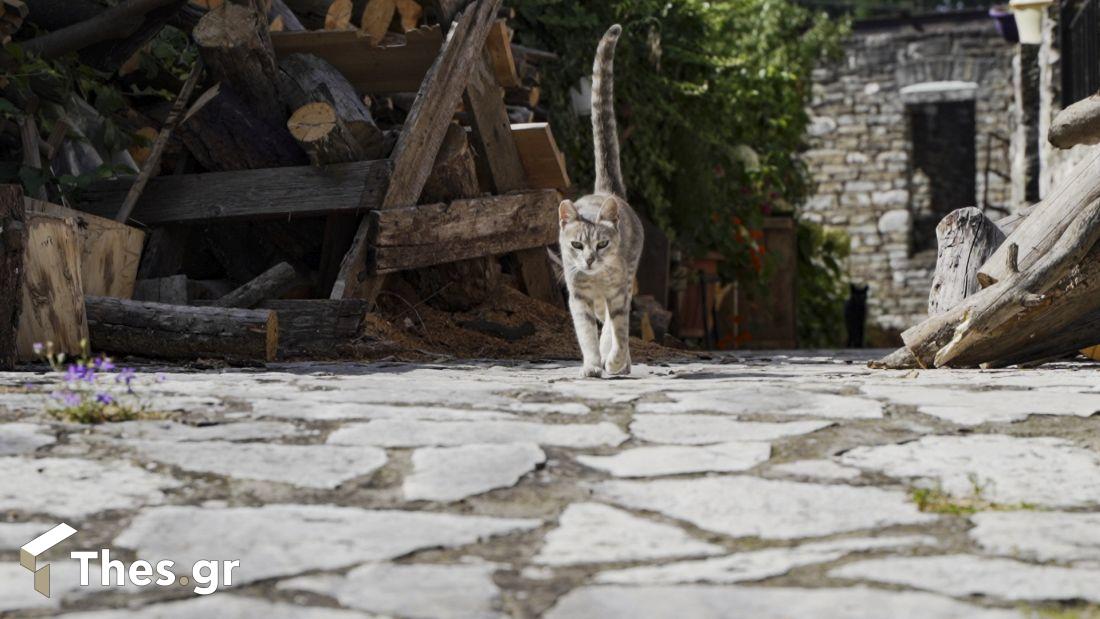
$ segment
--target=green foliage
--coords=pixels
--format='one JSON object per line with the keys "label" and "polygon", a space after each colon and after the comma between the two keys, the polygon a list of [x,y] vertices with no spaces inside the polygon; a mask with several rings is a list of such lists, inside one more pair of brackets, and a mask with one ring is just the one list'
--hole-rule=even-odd
{"label": "green foliage", "polygon": [[[0,118],[19,121],[31,101],[35,102],[35,120],[41,136],[47,136],[64,113],[71,98],[75,96],[89,103],[104,120],[100,128],[86,139],[96,151],[105,157],[146,141],[129,130],[120,120],[131,107],[128,98],[153,96],[170,100],[174,95],[170,91],[147,88],[125,87],[114,74],[97,70],[80,62],[75,53],[54,60],[45,60],[26,53],[18,43],[9,43],[0,52],[0,84],[7,84],[0,99]],[[0,162],[0,183],[15,182],[22,184],[25,192],[32,195],[45,185],[59,199],[70,198],[97,179],[136,172],[127,168],[105,164],[80,176],[56,175],[49,169],[24,164],[19,161]],[[147,78],[163,73],[176,78],[185,77],[197,55],[184,33],[169,26],[163,29],[140,57],[140,69]]]}
{"label": "green foliage", "polygon": [[804,347],[823,348],[842,346],[845,341],[843,305],[848,293],[844,273],[844,260],[848,257],[850,242],[846,233],[837,229],[830,229],[805,221],[799,221],[797,229],[798,257],[798,295],[797,317],[799,344]]}
{"label": "green foliage", "polygon": [[798,156],[808,120],[806,110],[811,92],[811,72],[816,62],[837,54],[847,25],[783,0],[605,0],[601,1],[515,0],[517,42],[557,53],[561,61],[542,67],[543,100],[550,113],[556,137],[566,156],[572,177],[579,187],[592,187],[593,161],[590,118],[577,116],[571,109],[570,91],[590,72],[597,41],[613,22],[624,26],[615,56],[615,96],[622,146],[623,169],[631,204],[659,225],[688,258],[716,251],[724,256],[721,277],[750,286],[760,285],[768,270],[758,246],[761,218],[773,212],[790,212],[810,191],[809,177]]}
{"label": "green foliage", "polygon": [[932,488],[916,487],[910,489],[910,497],[921,512],[942,514],[967,516],[980,511],[1030,511],[1038,509],[1036,505],[1028,503],[1008,504],[996,503],[985,498],[985,487],[973,473],[969,478],[971,489],[970,495],[965,497],[956,497],[946,492],[938,485]]}

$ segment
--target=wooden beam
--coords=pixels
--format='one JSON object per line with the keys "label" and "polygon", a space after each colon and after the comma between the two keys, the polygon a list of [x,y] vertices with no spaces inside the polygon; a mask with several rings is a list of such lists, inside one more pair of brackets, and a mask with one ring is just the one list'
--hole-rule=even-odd
{"label": "wooden beam", "polygon": [[[308,216],[373,209],[380,206],[390,173],[389,161],[380,160],[333,165],[322,168],[302,166],[151,178],[145,193],[147,201],[137,219],[147,225],[227,219]],[[128,180],[114,180],[93,184],[83,195],[81,210],[109,218],[117,212],[129,186]]]}
{"label": "wooden beam", "polygon": [[[494,19],[502,0],[476,0],[453,25],[439,55],[429,71],[413,105],[392,155],[393,171],[388,190],[380,208],[389,209],[413,205],[417,202],[474,66],[481,56],[488,30]],[[361,223],[351,247],[345,256],[330,298],[362,298],[372,301],[381,287],[381,279],[369,277],[370,268],[366,260],[371,229],[369,219],[365,218]]]}
{"label": "wooden beam", "polygon": [[296,53],[313,54],[327,61],[339,70],[361,95],[391,92],[415,92],[439,53],[443,40],[442,32],[437,25],[408,31],[404,36],[404,45],[373,45],[370,37],[360,30],[338,31],[273,32],[270,36],[277,55],[280,59]]}
{"label": "wooden beam", "polygon": [[564,156],[557,145],[548,123],[542,123],[524,123],[511,125],[512,135],[516,143],[528,186],[535,188],[550,188],[562,190],[569,189],[570,183]]}
{"label": "wooden beam", "polygon": [[504,88],[512,88],[521,86],[511,48],[511,35],[505,21],[501,19],[496,21],[490,31],[486,45],[486,50],[492,65],[497,82]]}
{"label": "wooden beam", "polygon": [[375,233],[370,255],[377,274],[425,267],[478,257],[497,255],[524,249],[547,246],[557,238],[556,208],[560,200],[560,194],[552,189],[499,196],[458,200],[452,202],[371,212],[368,218]]}

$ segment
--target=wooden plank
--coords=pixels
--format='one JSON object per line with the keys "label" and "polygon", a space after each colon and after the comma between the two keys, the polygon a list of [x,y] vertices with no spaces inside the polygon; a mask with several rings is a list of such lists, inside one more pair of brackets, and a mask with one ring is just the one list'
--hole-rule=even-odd
{"label": "wooden plank", "polygon": [[[385,197],[380,208],[389,209],[413,205],[417,202],[471,73],[482,52],[488,29],[492,23],[501,0],[476,0],[453,25],[437,59],[425,78],[392,154],[393,174]],[[367,252],[371,231],[369,219],[364,218],[343,261],[330,298],[362,298],[373,300],[382,285],[380,278],[370,278]]]}
{"label": "wooden plank", "polygon": [[17,336],[22,304],[22,295],[8,292],[21,290],[25,273],[24,266],[25,255],[28,239],[24,201],[21,185],[1,185],[0,190],[0,289],[6,292],[0,296],[0,369],[11,370],[16,362]]}
{"label": "wooden plank", "polygon": [[511,48],[511,35],[505,21],[501,19],[496,21],[490,30],[486,44],[486,51],[494,72],[498,84],[505,88],[512,88],[521,86]]}
{"label": "wooden plank", "polygon": [[133,293],[145,237],[145,231],[112,220],[47,202],[25,198],[27,212],[62,218],[73,218],[76,222],[80,245],[81,263],[81,277],[85,294],[123,298],[130,298]]}
{"label": "wooden plank", "polygon": [[556,209],[561,195],[552,189],[499,196],[460,200],[444,203],[371,212],[369,217],[375,236],[371,248],[371,257],[377,273],[387,273],[549,245],[556,239],[558,231]]}
{"label": "wooden plank", "polygon": [[361,94],[416,91],[439,53],[444,38],[438,25],[408,31],[404,36],[404,44],[374,46],[369,36],[362,31],[311,31],[270,33],[277,57],[282,58],[295,53],[314,54],[336,67]]}
{"label": "wooden plank", "polygon": [[[241,218],[265,218],[307,216],[372,209],[380,206],[390,173],[390,163],[384,160],[331,165],[321,168],[303,166],[159,177],[152,179],[145,192],[147,200],[138,218],[145,225]],[[81,210],[105,217],[112,217],[118,210],[129,186],[129,180],[114,180],[93,184],[83,195]]]}
{"label": "wooden plank", "polygon": [[570,187],[570,182],[563,153],[559,150],[548,122],[511,124],[512,136],[516,143],[522,165],[526,175],[528,186],[532,188],[550,188],[564,190]]}
{"label": "wooden plank", "polygon": [[84,308],[80,266],[80,244],[76,221],[43,215],[27,214],[28,240],[24,257],[25,272],[22,290],[22,308],[17,338],[17,355],[20,360],[28,361],[36,359],[33,343],[53,341],[55,352],[80,355],[82,341],[88,338],[88,325]]}
{"label": "wooden plank", "polygon": [[475,67],[463,96],[464,105],[469,115],[475,145],[479,153],[484,157],[494,192],[499,194],[527,188],[527,179],[513,135],[506,108],[503,102],[503,91],[496,82],[488,58],[482,58]]}

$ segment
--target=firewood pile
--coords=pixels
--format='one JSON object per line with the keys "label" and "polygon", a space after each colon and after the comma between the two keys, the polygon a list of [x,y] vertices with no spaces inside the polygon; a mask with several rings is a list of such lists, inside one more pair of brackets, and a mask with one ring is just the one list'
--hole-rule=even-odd
{"label": "firewood pile", "polygon": [[[1100,343],[1100,183],[1100,150],[1094,149],[1041,201],[995,223],[974,207],[951,212],[937,227],[939,246],[937,265],[929,302],[929,318],[903,333],[904,347],[872,365],[886,368],[983,367],[1032,366],[1074,355]],[[1049,129],[1048,140],[1058,148],[1100,143],[1100,96],[1094,95],[1061,111]]]}
{"label": "firewood pile", "polygon": [[167,23],[187,32],[200,58],[174,101],[128,112],[150,145],[115,154],[88,152],[81,139],[96,121],[68,117],[51,136],[39,136],[29,109],[18,124],[25,164],[76,172],[121,156],[137,173],[95,182],[67,205],[44,193],[26,196],[14,185],[0,187],[0,284],[13,293],[0,300],[0,367],[33,357],[32,344],[50,339],[57,349],[76,353],[86,337],[95,351],[174,359],[215,358],[244,363],[313,355],[353,355],[371,339],[364,334],[367,315],[384,292],[396,288],[435,308],[462,311],[485,301],[502,283],[550,305],[564,304],[544,247],[557,241],[556,205],[570,183],[539,98],[539,74],[554,55],[512,44],[507,11],[498,0],[127,0],[95,11],[79,0],[0,0],[0,36],[25,17],[47,32],[22,42],[24,48],[48,58],[74,52],[104,71],[133,72],[135,54]]}

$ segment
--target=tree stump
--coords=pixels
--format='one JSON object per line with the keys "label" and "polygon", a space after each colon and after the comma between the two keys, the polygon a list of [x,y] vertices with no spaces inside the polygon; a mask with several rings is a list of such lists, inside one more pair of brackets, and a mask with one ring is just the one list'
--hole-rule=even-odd
{"label": "tree stump", "polygon": [[977,274],[979,269],[1004,240],[1005,236],[992,221],[988,219],[982,211],[974,207],[967,207],[948,214],[936,227],[938,246],[937,262],[929,297],[928,310],[930,316],[935,316],[943,313],[980,289]]}

